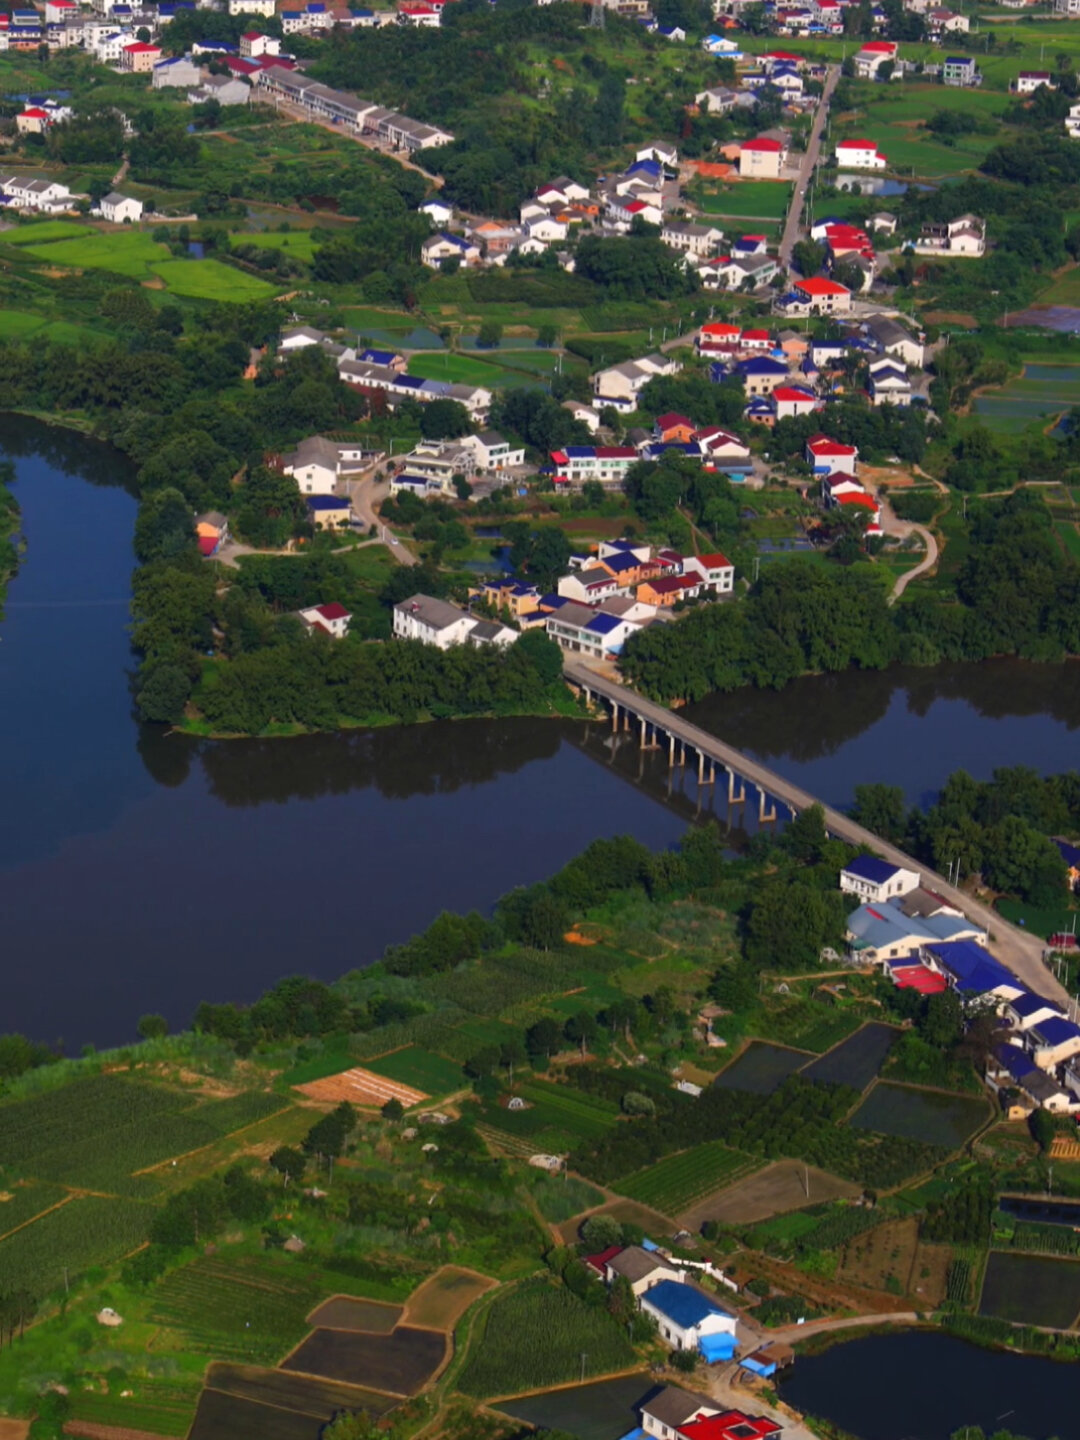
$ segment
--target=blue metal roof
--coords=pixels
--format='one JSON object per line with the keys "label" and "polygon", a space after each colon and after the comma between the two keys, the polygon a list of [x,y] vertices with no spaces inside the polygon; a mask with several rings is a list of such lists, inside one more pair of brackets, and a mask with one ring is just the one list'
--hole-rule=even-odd
{"label": "blue metal roof", "polygon": [[1080,848],[1064,840],[1055,838],[1054,842],[1064,862],[1072,868],[1080,868]]}
{"label": "blue metal roof", "polygon": [[1010,1002],[1011,1009],[1022,1018],[1027,1018],[1037,1013],[1049,1003],[1043,997],[1034,995],[1030,992],[1026,992]]}
{"label": "blue metal roof", "polygon": [[340,509],[349,507],[348,498],[329,495],[314,495],[306,497],[306,502],[309,509],[316,510]]}
{"label": "blue metal roof", "polygon": [[389,350],[381,350],[369,348],[358,354],[358,360],[367,363],[389,366],[396,357],[396,352]]}
{"label": "blue metal roof", "polygon": [[632,553],[605,557],[601,563],[617,574],[626,571],[637,568],[641,562]]}
{"label": "blue metal roof", "polygon": [[1080,1037],[1080,1026],[1058,1015],[1040,1022],[1030,1032],[1050,1046],[1057,1046]]}
{"label": "blue metal roof", "polygon": [[745,376],[762,375],[787,375],[787,366],[767,357],[760,357],[737,362],[736,369],[738,373]]}
{"label": "blue metal roof", "polygon": [[843,868],[845,873],[875,884],[885,883],[897,873],[899,867],[890,864],[874,855],[859,855]]}
{"label": "blue metal roof", "polygon": [[706,1298],[703,1294],[687,1284],[665,1280],[647,1290],[641,1299],[683,1329],[691,1329],[710,1317],[716,1315],[726,1315],[730,1313]]}
{"label": "blue metal roof", "polygon": [[971,939],[932,944],[926,947],[930,955],[953,976],[957,991],[976,994],[986,993],[1001,986],[1020,988],[1014,976]]}
{"label": "blue metal roof", "polygon": [[604,614],[599,614],[584,627],[589,631],[599,634],[611,634],[622,623],[617,617]]}
{"label": "blue metal roof", "polygon": [[994,1048],[994,1056],[999,1062],[1018,1082],[1039,1069],[1028,1055],[1017,1046],[1008,1044],[1001,1044]]}

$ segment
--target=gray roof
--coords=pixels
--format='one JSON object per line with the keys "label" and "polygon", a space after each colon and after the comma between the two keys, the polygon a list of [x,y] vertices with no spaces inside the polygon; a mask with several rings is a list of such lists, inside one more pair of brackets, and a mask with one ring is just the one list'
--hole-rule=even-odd
{"label": "gray roof", "polygon": [[879,314],[869,316],[865,321],[863,326],[884,346],[895,344],[902,342],[919,343],[906,328],[889,317]]}
{"label": "gray roof", "polygon": [[324,465],[336,471],[340,457],[340,448],[336,443],[322,436],[313,436],[302,440],[291,454],[285,457],[287,463],[293,467],[315,463]]}
{"label": "gray roof", "polygon": [[326,337],[324,332],[307,325],[303,324],[287,328],[282,331],[282,340],[297,337],[305,337],[317,342],[323,341]]}
{"label": "gray roof", "polygon": [[124,195],[118,192],[113,191],[103,197],[99,204],[103,205],[108,204],[113,205],[117,205],[133,198]]}
{"label": "gray roof", "polygon": [[633,1283],[646,1278],[659,1268],[672,1269],[671,1265],[657,1254],[651,1253],[640,1246],[632,1245],[623,1250],[608,1262],[610,1268],[616,1273],[623,1276]]}
{"label": "gray roof", "polygon": [[642,1412],[646,1413],[668,1427],[676,1428],[685,1423],[702,1407],[716,1414],[719,1408],[711,1398],[681,1389],[676,1386],[667,1386],[642,1406]]}
{"label": "gray roof", "polygon": [[939,913],[947,903],[942,897],[920,886],[902,896],[896,898],[894,902],[907,917],[926,917]]}
{"label": "gray roof", "polygon": [[559,623],[581,628],[586,626],[596,617],[596,612],[588,606],[574,602],[570,602],[553,612],[549,618]]}
{"label": "gray roof", "polygon": [[467,612],[446,601],[418,593],[395,605],[395,609],[404,614],[413,615],[432,628],[439,630],[448,628],[467,616]]}
{"label": "gray roof", "polygon": [[506,444],[505,438],[498,432],[494,430],[486,430],[481,432],[478,438],[485,445],[489,447],[499,445]]}
{"label": "gray roof", "polygon": [[469,634],[469,640],[474,641],[491,641],[498,637],[505,627],[501,624],[486,620],[477,620]]}

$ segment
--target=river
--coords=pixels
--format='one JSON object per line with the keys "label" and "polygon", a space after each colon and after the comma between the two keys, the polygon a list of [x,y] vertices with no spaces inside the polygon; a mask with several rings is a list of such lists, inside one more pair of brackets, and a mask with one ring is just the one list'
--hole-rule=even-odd
{"label": "river", "polygon": [[1077,1367],[1041,1358],[980,1348],[948,1335],[927,1330],[870,1336],[837,1345],[817,1355],[799,1357],[778,1384],[783,1400],[805,1413],[825,1418],[860,1440],[946,1440],[964,1426],[981,1426],[988,1437],[1002,1429],[1037,1440],[1076,1436]]}
{"label": "river", "polygon": [[[139,725],[132,712],[127,628],[135,505],[123,456],[71,432],[8,416],[0,422],[0,450],[14,459],[28,550],[0,627],[0,739],[6,759],[0,818],[0,901],[7,965],[1,1027],[67,1045],[126,1043],[140,1014],[155,1010],[181,1026],[202,999],[247,1001],[284,974],[303,972],[331,979],[423,928],[442,908],[488,908],[506,889],[547,876],[597,836],[630,832],[658,850],[675,842],[689,820],[723,810],[723,793],[698,795],[692,775],[668,772],[663,755],[640,753],[626,736],[615,754],[604,726],[544,721],[460,722],[273,741],[207,742]],[[1074,765],[1080,710],[1080,667],[975,667],[805,680],[783,692],[718,697],[693,715],[834,803],[847,803],[858,780],[893,780],[923,800],[959,764],[983,776],[995,766],[1023,761],[1048,772]]]}

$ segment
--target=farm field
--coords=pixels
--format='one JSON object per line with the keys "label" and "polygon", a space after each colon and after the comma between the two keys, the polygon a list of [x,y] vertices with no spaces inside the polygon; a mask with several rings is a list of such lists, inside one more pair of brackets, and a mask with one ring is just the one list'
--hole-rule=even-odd
{"label": "farm field", "polygon": [[0,1289],[11,1291],[21,1287],[41,1296],[64,1284],[64,1270],[75,1276],[86,1266],[114,1261],[130,1253],[145,1241],[153,1211],[137,1201],[92,1196],[74,1199],[0,1241]]}
{"label": "farm field", "polygon": [[471,1304],[498,1282],[473,1272],[456,1266],[446,1266],[424,1281],[409,1298],[404,1312],[408,1325],[452,1331]]}
{"label": "farm field", "polygon": [[366,1068],[374,1073],[396,1081],[432,1096],[444,1095],[462,1089],[466,1083],[460,1067],[447,1059],[415,1046],[410,1046],[366,1062]]}
{"label": "farm field", "polygon": [[63,220],[48,220],[19,225],[12,229],[0,232],[0,243],[10,245],[20,246],[56,240],[82,237],[89,233],[88,227],[71,221]]}
{"label": "farm field", "polygon": [[403,1315],[402,1307],[351,1297],[337,1296],[324,1301],[307,1318],[312,1328],[325,1328],[382,1334],[391,1332]]}
{"label": "farm field", "polygon": [[294,230],[286,232],[277,231],[263,232],[236,232],[230,234],[230,241],[235,246],[251,245],[264,249],[279,249],[304,262],[310,262],[317,247],[310,230]]}
{"label": "farm field", "polygon": [[765,1095],[772,1094],[788,1077],[814,1058],[812,1052],[788,1049],[755,1040],[734,1062],[718,1075],[714,1083],[717,1087],[740,1090],[755,1094]]}
{"label": "farm field", "polygon": [[357,1386],[290,1373],[282,1370],[240,1365],[227,1362],[214,1362],[207,1369],[206,1386],[222,1393],[327,1419],[341,1409],[366,1409],[377,1415],[394,1408],[395,1400]]}
{"label": "farm field", "polygon": [[480,1398],[510,1395],[580,1378],[582,1353],[587,1355],[586,1375],[597,1376],[631,1366],[636,1358],[626,1336],[604,1310],[592,1308],[565,1289],[541,1278],[527,1281],[496,1299],[487,1309],[474,1330],[469,1353],[459,1379],[459,1389],[466,1394]]}
{"label": "farm field", "polygon": [[917,1295],[928,1308],[939,1305],[945,1297],[947,1274],[952,1252],[948,1246],[919,1244],[918,1220],[914,1217],[879,1224],[844,1245],[836,1275],[837,1280],[879,1291]]}
{"label": "farm field", "polygon": [[785,1160],[776,1162],[736,1183],[721,1194],[712,1196],[698,1204],[680,1218],[685,1227],[696,1230],[707,1219],[714,1219],[722,1224],[751,1224],[777,1215],[834,1199],[851,1197],[860,1193],[860,1186],[796,1161]]}
{"label": "farm field", "polygon": [[959,1147],[989,1116],[989,1108],[985,1100],[914,1088],[892,1083],[878,1082],[851,1118],[851,1124],[857,1127],[951,1149]]}
{"label": "farm field", "polygon": [[311,1334],[282,1363],[281,1368],[336,1381],[361,1382],[368,1388],[399,1396],[412,1396],[433,1376],[445,1359],[447,1348],[445,1336],[434,1331],[402,1326],[387,1335],[320,1329]]}
{"label": "farm field", "polygon": [[[127,230],[111,234],[104,234],[85,229],[81,235],[65,238],[32,242],[24,246],[25,253],[48,264],[84,269],[101,269],[138,279],[150,279],[150,266],[168,260],[169,253],[166,247],[151,236],[138,230]],[[189,262],[181,261],[172,263],[185,264]]]}
{"label": "farm field", "polygon": [[0,1238],[47,1210],[68,1198],[69,1192],[61,1186],[38,1184],[17,1186],[10,1190],[0,1191]]}
{"label": "farm field", "polygon": [[1080,1262],[994,1251],[989,1255],[978,1313],[1014,1322],[1066,1329],[1073,1327],[1080,1312]]}
{"label": "farm field", "polygon": [[764,180],[740,182],[729,187],[708,192],[702,197],[702,209],[709,214],[739,218],[779,221],[784,217],[790,199],[792,186],[787,183]]}
{"label": "farm field", "polygon": [[1022,374],[1009,380],[1006,385],[985,391],[974,397],[973,407],[982,422],[990,429],[1013,431],[1028,421],[1047,419],[1080,403],[1080,366],[1025,364]]}
{"label": "farm field", "polygon": [[155,263],[152,267],[153,273],[162,279],[172,293],[183,296],[214,301],[242,302],[267,298],[274,295],[278,287],[236,268],[211,259],[181,259]]}
{"label": "farm field", "polygon": [[347,1101],[357,1106],[371,1108],[380,1107],[392,1098],[398,1099],[406,1109],[427,1100],[426,1093],[362,1067],[352,1067],[343,1071],[299,1084],[295,1087],[310,1098],[325,1103],[336,1103]]}
{"label": "farm field", "polygon": [[318,1440],[326,1421],[320,1416],[283,1408],[276,1404],[265,1404],[245,1397],[223,1393],[214,1389],[205,1389],[200,1397],[194,1421],[187,1440],[235,1440],[239,1436],[258,1436],[260,1440]]}
{"label": "farm field", "polygon": [[466,384],[482,385],[495,383],[498,350],[491,350],[492,363],[457,353],[428,353],[411,357],[409,364],[409,373],[424,378]]}
{"label": "farm field", "polygon": [[498,1410],[514,1419],[544,1430],[567,1431],[582,1440],[618,1440],[635,1429],[640,1405],[657,1394],[658,1387],[645,1373],[522,1397],[500,1405]]}
{"label": "farm field", "polygon": [[557,1178],[537,1169],[527,1180],[528,1187],[544,1218],[549,1221],[558,1224],[589,1209],[603,1205],[604,1193],[584,1181],[570,1176]]}
{"label": "farm field", "polygon": [[572,1087],[536,1080],[522,1086],[522,1093],[526,1098],[557,1112],[563,1124],[585,1139],[599,1138],[618,1120],[618,1110],[614,1104],[597,1096],[588,1095]]}
{"label": "farm field", "polygon": [[715,1141],[710,1141],[667,1158],[617,1183],[619,1192],[676,1218],[701,1199],[729,1185],[759,1166],[760,1161]]}
{"label": "farm field", "polygon": [[46,322],[44,316],[27,312],[5,309],[0,311],[0,339],[19,339],[42,329]]}
{"label": "farm field", "polygon": [[808,1080],[847,1085],[862,1091],[878,1073],[885,1058],[899,1034],[894,1028],[880,1023],[869,1023],[806,1068],[803,1073]]}

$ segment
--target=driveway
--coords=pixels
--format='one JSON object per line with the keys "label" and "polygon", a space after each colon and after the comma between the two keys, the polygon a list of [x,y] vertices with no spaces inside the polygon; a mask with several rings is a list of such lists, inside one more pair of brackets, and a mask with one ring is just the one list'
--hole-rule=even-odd
{"label": "driveway", "polygon": [[938,540],[926,526],[898,519],[887,498],[881,496],[881,524],[886,535],[905,540],[913,534],[921,536],[926,552],[925,558],[916,566],[897,578],[888,602],[894,605],[912,581],[934,568],[938,560]]}
{"label": "driveway", "polygon": [[354,518],[360,520],[368,531],[375,525],[380,539],[384,541],[391,556],[396,563],[407,566],[415,566],[419,560],[401,541],[397,539],[375,513],[375,506],[387,498],[389,493],[389,481],[377,482],[371,475],[367,478],[347,479],[344,483],[350,498]]}
{"label": "driveway", "polygon": [[800,165],[779,249],[779,260],[781,267],[788,267],[793,248],[799,237],[801,218],[804,205],[805,193],[820,153],[822,134],[828,114],[829,104],[840,75],[840,66],[829,66],[822,96],[816,109],[806,150]]}

